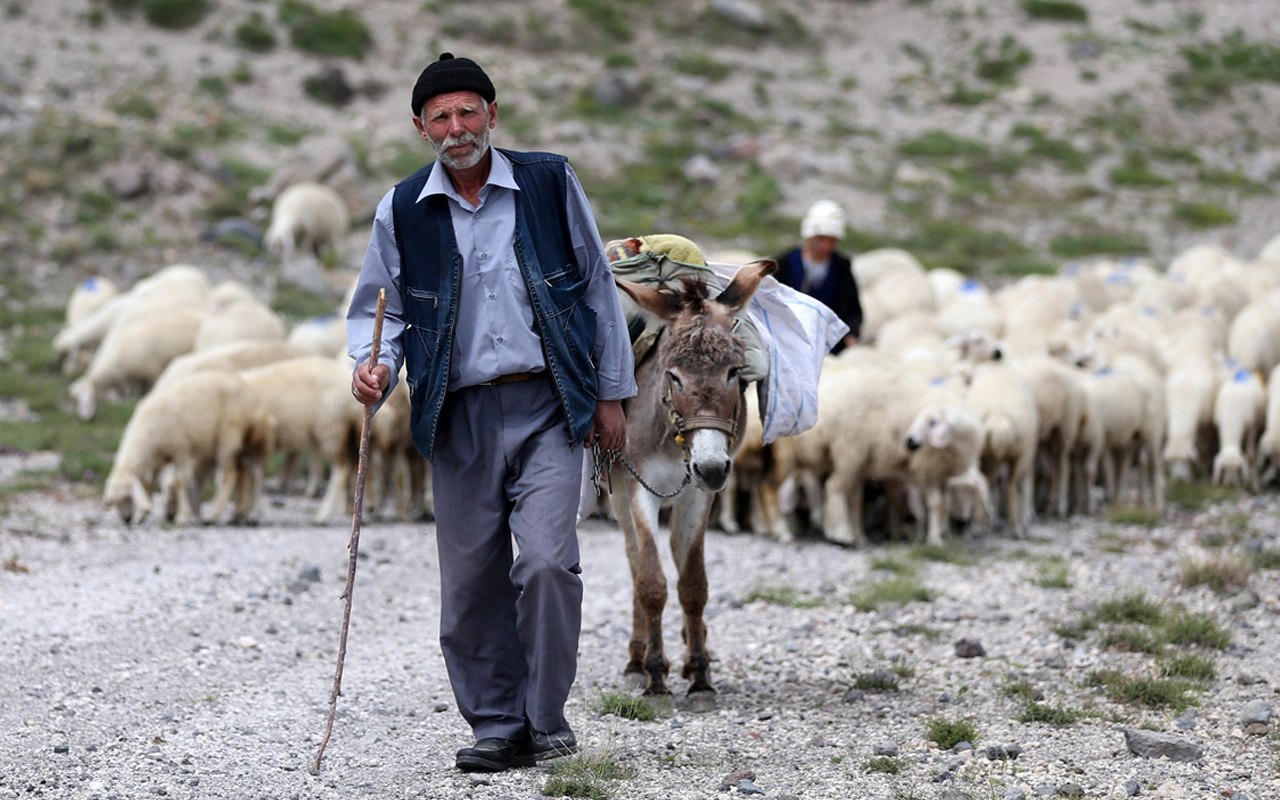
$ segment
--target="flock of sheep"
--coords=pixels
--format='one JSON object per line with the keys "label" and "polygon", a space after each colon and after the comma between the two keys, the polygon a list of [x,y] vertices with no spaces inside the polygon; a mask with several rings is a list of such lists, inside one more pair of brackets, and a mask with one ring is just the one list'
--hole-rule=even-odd
{"label": "flock of sheep", "polygon": [[[993,290],[950,269],[925,270],[908,252],[887,249],[861,254],[853,262],[864,312],[863,343],[827,360],[820,379],[818,421],[810,431],[765,445],[754,410],[718,520],[725,530],[749,529],[791,541],[799,510],[834,543],[865,543],[868,518],[884,519],[891,535],[921,525],[927,542],[940,543],[954,521],[986,520],[1022,536],[1036,515],[1095,514],[1103,501],[1162,507],[1166,477],[1258,489],[1270,470],[1280,466],[1280,239],[1278,235],[1249,263],[1213,245],[1192,247],[1162,270],[1138,260],[1071,265],[1055,276],[1028,276]],[[333,316],[290,326],[243,284],[229,280],[216,285],[197,267],[174,264],[121,291],[105,278],[88,279],[73,291],[54,347],[68,372],[83,372],[69,387],[79,416],[91,419],[102,397],[143,392],[121,439],[104,497],[128,521],[142,521],[159,503],[166,518],[180,525],[205,520],[255,521],[269,456],[285,453],[284,487],[302,464],[310,466],[305,492],[317,495],[324,468],[331,473],[314,521],[328,522],[349,509],[364,409],[350,397],[342,303]],[[370,507],[410,520],[432,513],[427,464],[411,445],[407,392],[394,392],[374,418],[370,450]],[[350,220],[340,198],[322,186],[287,189],[277,200],[266,242],[282,257],[302,247],[316,250],[344,235]],[[211,512],[203,516],[200,502],[210,481],[214,486]]]}
{"label": "flock of sheep", "polygon": [[[82,373],[69,387],[79,417],[90,420],[104,396],[142,394],[124,431],[104,490],[104,503],[117,509],[125,522],[140,522],[159,504],[166,518],[178,524],[221,520],[230,506],[233,522],[256,521],[267,461],[274,453],[285,453],[284,485],[303,464],[310,467],[305,492],[314,496],[326,467],[330,478],[314,520],[326,522],[349,510],[364,410],[349,394],[351,364],[345,353],[345,301],[332,315],[289,325],[243,283],[231,280],[214,284],[202,268],[182,264],[165,267],[122,292],[107,278],[89,278],[74,289],[67,303],[65,325],[55,336],[54,350],[68,372]],[[405,391],[389,397],[371,427],[369,481],[372,510],[394,501],[394,513],[405,519],[431,513],[425,461],[414,452],[409,433],[409,405]],[[285,255],[299,245],[317,249],[345,234],[347,215],[336,194],[319,186],[288,189],[277,201],[266,241]],[[203,516],[200,503],[211,480],[214,485],[211,511]]]}
{"label": "flock of sheep", "polygon": [[853,262],[864,311],[863,344],[828,359],[820,380],[818,421],[810,431],[762,447],[759,430],[749,435],[737,457],[736,489],[721,506],[721,526],[733,531],[742,526],[789,542],[801,509],[829,540],[852,545],[866,541],[865,501],[872,498],[889,534],[910,534],[922,524],[927,542],[940,543],[954,521],[990,521],[1022,536],[1035,517],[1097,512],[1104,501],[1162,509],[1166,477],[1257,489],[1280,463],[1280,239],[1277,235],[1251,263],[1213,246],[1196,246],[1180,254],[1162,271],[1138,260],[1071,265],[1055,276],[1028,276],[995,290],[951,270],[926,270],[906,251],[882,250],[860,254]]}

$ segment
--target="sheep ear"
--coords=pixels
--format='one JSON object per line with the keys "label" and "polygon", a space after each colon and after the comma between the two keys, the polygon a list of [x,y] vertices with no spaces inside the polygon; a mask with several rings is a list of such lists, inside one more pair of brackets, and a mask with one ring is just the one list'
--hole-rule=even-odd
{"label": "sheep ear", "polygon": [[950,421],[944,418],[932,426],[929,431],[928,440],[930,446],[939,449],[944,448],[951,442],[951,426]]}

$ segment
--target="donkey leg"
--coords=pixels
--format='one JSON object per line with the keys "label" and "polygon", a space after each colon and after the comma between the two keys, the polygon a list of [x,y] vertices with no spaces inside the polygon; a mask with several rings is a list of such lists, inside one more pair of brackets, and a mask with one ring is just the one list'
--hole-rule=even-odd
{"label": "donkey leg", "polygon": [[[667,694],[666,677],[670,667],[663,651],[661,618],[667,599],[667,586],[654,536],[657,526],[658,508],[633,481],[626,480],[627,491],[620,502],[613,503],[624,537],[633,580],[633,609],[632,634],[629,646],[629,658],[624,674],[629,682],[644,686],[646,695]],[[623,480],[615,474],[615,481]]]}
{"label": "donkey leg", "polygon": [[707,633],[704,612],[708,597],[708,584],[705,561],[705,534],[712,496],[701,491],[694,494],[687,500],[678,501],[671,519],[671,546],[673,558],[678,573],[677,590],[683,613],[682,636],[686,649],[682,675],[689,683],[688,696],[715,694],[710,678],[710,659],[706,647]]}

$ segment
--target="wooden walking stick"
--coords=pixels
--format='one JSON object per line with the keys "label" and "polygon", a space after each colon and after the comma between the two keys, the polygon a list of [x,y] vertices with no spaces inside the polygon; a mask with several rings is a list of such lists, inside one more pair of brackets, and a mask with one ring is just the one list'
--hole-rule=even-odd
{"label": "wooden walking stick", "polygon": [[[337,662],[324,736],[310,770],[312,774],[318,774],[323,754],[331,735],[336,711],[337,700],[341,693],[341,681],[345,657],[358,555],[358,547],[371,427],[375,407],[366,405],[358,454],[358,464],[352,525],[349,543],[349,557],[347,577],[343,595],[344,607]],[[379,289],[372,339],[372,347],[369,364],[371,368],[378,365],[386,297],[385,289]]]}

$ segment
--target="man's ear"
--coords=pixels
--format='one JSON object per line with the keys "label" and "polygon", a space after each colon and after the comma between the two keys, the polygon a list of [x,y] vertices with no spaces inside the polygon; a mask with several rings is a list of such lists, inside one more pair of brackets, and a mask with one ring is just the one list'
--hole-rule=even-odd
{"label": "man's ear", "polygon": [[489,104],[489,128],[491,129],[495,128],[498,120],[499,112],[498,102],[495,100]]}

